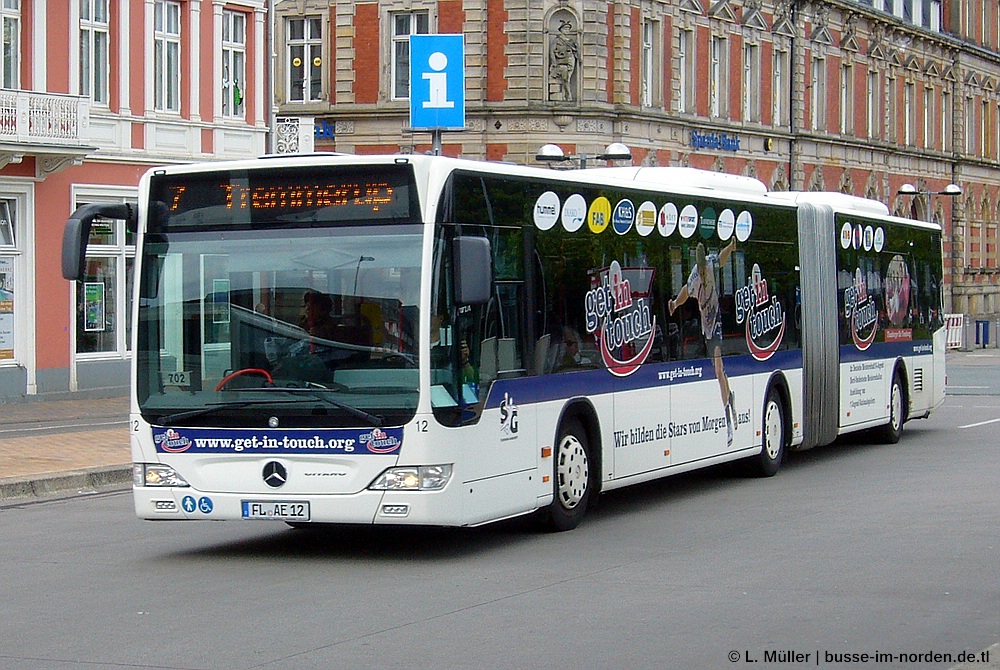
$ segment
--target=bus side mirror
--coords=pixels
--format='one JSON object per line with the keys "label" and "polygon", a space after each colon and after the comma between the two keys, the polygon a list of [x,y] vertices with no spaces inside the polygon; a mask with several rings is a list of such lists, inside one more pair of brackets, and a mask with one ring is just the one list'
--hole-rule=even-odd
{"label": "bus side mirror", "polygon": [[483,237],[459,236],[453,240],[453,256],[455,272],[455,299],[457,304],[462,305],[484,304],[490,300],[492,289],[492,271],[493,265],[489,240]]}
{"label": "bus side mirror", "polygon": [[62,273],[65,279],[78,281],[84,278],[86,249],[93,220],[98,217],[125,220],[127,229],[133,233],[136,229],[136,215],[133,206],[126,203],[107,203],[103,204],[89,204],[79,207],[67,221],[64,230],[62,250]]}

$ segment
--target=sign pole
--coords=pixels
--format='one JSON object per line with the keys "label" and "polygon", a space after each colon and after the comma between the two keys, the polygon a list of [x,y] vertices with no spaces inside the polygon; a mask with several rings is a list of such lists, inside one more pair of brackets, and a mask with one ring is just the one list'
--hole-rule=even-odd
{"label": "sign pole", "polygon": [[438,156],[442,154],[442,130],[439,128],[434,128],[432,131],[432,151],[433,155]]}

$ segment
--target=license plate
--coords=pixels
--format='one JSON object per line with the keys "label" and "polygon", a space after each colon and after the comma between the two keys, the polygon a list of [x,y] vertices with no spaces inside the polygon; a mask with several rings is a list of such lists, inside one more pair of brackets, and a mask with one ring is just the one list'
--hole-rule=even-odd
{"label": "license plate", "polygon": [[243,500],[242,505],[242,518],[247,519],[271,519],[305,521],[310,520],[310,509],[309,502],[271,501],[251,501]]}

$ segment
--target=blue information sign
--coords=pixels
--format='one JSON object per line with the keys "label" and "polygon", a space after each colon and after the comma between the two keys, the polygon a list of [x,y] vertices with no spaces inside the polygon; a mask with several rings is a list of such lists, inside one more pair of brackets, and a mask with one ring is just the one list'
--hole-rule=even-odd
{"label": "blue information sign", "polygon": [[410,124],[412,129],[465,129],[464,66],[464,35],[410,35]]}

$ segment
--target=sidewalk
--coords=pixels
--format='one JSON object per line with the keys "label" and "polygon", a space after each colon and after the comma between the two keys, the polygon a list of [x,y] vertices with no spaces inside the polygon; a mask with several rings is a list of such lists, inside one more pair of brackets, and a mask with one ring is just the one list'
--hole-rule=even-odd
{"label": "sidewalk", "polygon": [[[131,460],[128,428],[128,399],[124,397],[98,399],[42,400],[0,404],[0,502],[90,491],[128,488],[131,481]],[[963,351],[950,351],[947,356],[947,365],[966,367],[1000,366],[1000,348]]]}
{"label": "sidewalk", "polygon": [[131,460],[127,425],[129,400],[125,397],[97,399],[37,400],[0,404],[0,502],[114,488],[125,488],[131,482]]}

